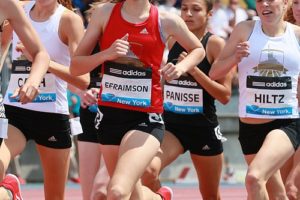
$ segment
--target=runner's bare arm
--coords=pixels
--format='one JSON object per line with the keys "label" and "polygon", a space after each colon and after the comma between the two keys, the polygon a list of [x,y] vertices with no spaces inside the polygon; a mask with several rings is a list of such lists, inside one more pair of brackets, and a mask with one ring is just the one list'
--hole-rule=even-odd
{"label": "runner's bare arm", "polygon": [[26,17],[24,12],[18,2],[14,1],[4,1],[6,2],[1,1],[0,5],[1,11],[9,22],[11,26],[19,37],[22,42],[27,49],[29,53],[33,58],[31,71],[29,77],[26,82],[21,89],[17,91],[20,98],[20,102],[26,103],[32,100],[37,95],[37,91],[38,87],[44,76],[47,71],[49,62],[49,56],[44,48],[41,43],[37,34],[30,24],[30,23]]}
{"label": "runner's bare arm", "polygon": [[179,43],[183,48],[187,50],[188,54],[181,62],[179,62],[174,66],[169,63],[162,68],[162,74],[166,76],[166,80],[170,80],[178,77],[190,69],[198,64],[205,56],[205,52],[203,47],[197,37],[193,33],[188,30],[188,28],[182,19],[178,16],[174,14],[166,13],[162,12],[160,15],[162,26],[163,31],[167,36],[167,38],[171,37]]}
{"label": "runner's bare arm", "polygon": [[[97,43],[101,37],[104,29],[108,20],[114,4],[100,4],[95,9],[92,14],[91,20],[88,26],[87,30],[74,55],[72,58],[71,67],[71,73],[74,75],[80,75],[91,71],[98,66],[108,59],[114,56],[110,55],[114,52],[107,50],[101,51],[95,54],[91,55],[91,54]],[[121,45],[127,45],[125,41],[120,41]]]}

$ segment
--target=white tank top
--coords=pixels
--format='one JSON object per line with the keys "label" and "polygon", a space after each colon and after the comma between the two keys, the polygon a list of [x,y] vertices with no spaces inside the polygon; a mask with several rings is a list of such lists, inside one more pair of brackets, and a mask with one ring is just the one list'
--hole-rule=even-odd
{"label": "white tank top", "polygon": [[[46,74],[39,88],[40,92],[39,96],[31,103],[23,105],[13,99],[9,98],[15,89],[24,84],[24,82],[28,76],[30,69],[30,65],[26,59],[24,62],[24,56],[14,49],[19,41],[19,39],[14,32],[13,39],[12,57],[13,61],[12,73],[11,78],[5,98],[4,102],[6,104],[36,111],[65,114],[69,114],[67,96],[67,83],[54,75],[50,73]],[[36,2],[30,2],[24,6],[25,12],[31,23],[38,34],[51,59],[51,60],[66,66],[70,66],[70,56],[68,46],[61,41],[58,34],[60,21],[62,15],[66,8],[61,5],[57,8],[55,12],[47,21],[41,22],[36,22],[32,20],[29,13]]]}
{"label": "white tank top", "polygon": [[239,81],[239,90],[240,94],[239,99],[239,117],[266,118],[273,119],[284,118],[298,118],[297,84],[300,67],[300,47],[291,24],[287,23],[286,31],[283,35],[276,37],[269,37],[262,32],[261,20],[256,20],[253,31],[249,38],[250,48],[250,55],[242,60],[238,65]]}

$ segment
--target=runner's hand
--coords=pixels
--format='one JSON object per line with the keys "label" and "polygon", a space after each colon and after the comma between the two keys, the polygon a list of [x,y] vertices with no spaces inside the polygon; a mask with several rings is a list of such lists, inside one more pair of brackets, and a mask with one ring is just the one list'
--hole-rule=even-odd
{"label": "runner's hand", "polygon": [[21,87],[16,89],[11,97],[12,98],[18,98],[18,101],[23,104],[29,103],[30,102],[34,100],[35,98],[39,93],[39,92],[38,88],[32,85],[26,83]]}
{"label": "runner's hand", "polygon": [[83,108],[87,108],[86,107],[97,103],[97,97],[99,93],[99,89],[97,88],[92,88],[84,92],[81,96],[81,105]]}
{"label": "runner's hand", "polygon": [[238,43],[236,47],[235,56],[237,63],[239,63],[242,59],[244,57],[248,57],[250,53],[249,46],[249,42],[242,42]]}
{"label": "runner's hand", "polygon": [[121,38],[122,39],[118,39],[106,50],[108,55],[107,61],[108,60],[114,60],[120,57],[125,56],[128,52],[130,47],[129,46],[128,37],[128,33]]}
{"label": "runner's hand", "polygon": [[160,71],[161,71],[161,75],[169,82],[175,79],[178,79],[181,75],[185,73],[180,67],[177,66],[179,65],[174,65],[174,64],[170,62],[168,63],[163,67],[162,68]]}
{"label": "runner's hand", "polygon": [[28,59],[31,63],[33,59],[32,57],[27,50],[24,45],[20,42],[18,42],[18,44],[16,46],[16,50],[17,52],[21,52],[27,59],[27,61]]}

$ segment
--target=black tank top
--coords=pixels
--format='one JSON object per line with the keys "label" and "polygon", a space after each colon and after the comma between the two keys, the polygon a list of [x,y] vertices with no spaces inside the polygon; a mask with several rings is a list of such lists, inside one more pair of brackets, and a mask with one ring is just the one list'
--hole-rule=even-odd
{"label": "black tank top", "polygon": [[[166,111],[164,113],[164,119],[166,123],[172,123],[188,125],[193,126],[217,126],[218,124],[216,113],[215,103],[215,99],[206,91],[203,88],[203,113],[199,114],[190,115],[178,114],[172,112]],[[175,60],[173,59],[177,59],[182,51],[186,51],[180,44],[176,42],[173,46],[169,52],[168,57],[168,62]],[[202,62],[197,65],[197,66],[201,71],[207,75],[208,75],[209,71],[210,71],[211,65],[208,61],[206,55]],[[204,48],[206,49],[206,46],[209,38],[212,34],[208,32],[202,39],[201,42]]]}
{"label": "black tank top", "polygon": [[[98,66],[90,72],[90,85],[89,83],[88,89],[93,88],[100,88],[101,82],[101,65]],[[93,54],[98,53],[100,50],[99,45],[97,44],[92,53]]]}

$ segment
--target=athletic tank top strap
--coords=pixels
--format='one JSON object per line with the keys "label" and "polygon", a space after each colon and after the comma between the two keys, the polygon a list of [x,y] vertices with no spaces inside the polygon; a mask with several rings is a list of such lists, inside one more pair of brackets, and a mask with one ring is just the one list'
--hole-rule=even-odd
{"label": "athletic tank top strap", "polygon": [[[41,24],[45,23],[48,23],[50,21],[55,24],[59,23],[62,15],[66,8],[63,5],[59,4],[57,8],[53,14],[53,15],[49,17],[49,19],[43,22],[37,22]],[[32,20],[29,14],[31,10],[32,10],[35,5],[35,1],[31,1],[27,3],[24,6],[24,10],[27,15],[28,17],[29,15],[29,19]],[[56,30],[58,30],[57,28]]]}
{"label": "athletic tank top strap", "polygon": [[207,32],[203,37],[201,41],[202,44],[206,51],[206,46],[208,42],[209,39],[213,34],[209,32]]}
{"label": "athletic tank top strap", "polygon": [[[35,21],[31,18],[30,13],[35,4],[35,1],[31,1],[25,5],[24,9],[27,16],[32,25],[37,32],[51,59],[61,64],[68,66],[70,65],[70,58],[69,49],[67,45],[62,42],[59,36],[59,31],[60,21],[64,12],[65,12],[67,8],[66,8],[60,4],[58,6],[52,16],[49,17],[46,21],[40,22]],[[15,59],[15,53],[13,50],[13,59]],[[16,37],[15,36],[17,35],[14,35],[14,42]]]}
{"label": "athletic tank top strap", "polygon": [[[202,60],[200,64],[198,64],[198,68],[202,70],[207,76],[210,70],[211,66],[211,65],[207,59],[207,56],[205,56],[203,60]],[[201,40],[201,42],[206,52],[206,50],[207,45],[209,38],[213,35],[209,32],[207,32],[203,37]]]}

